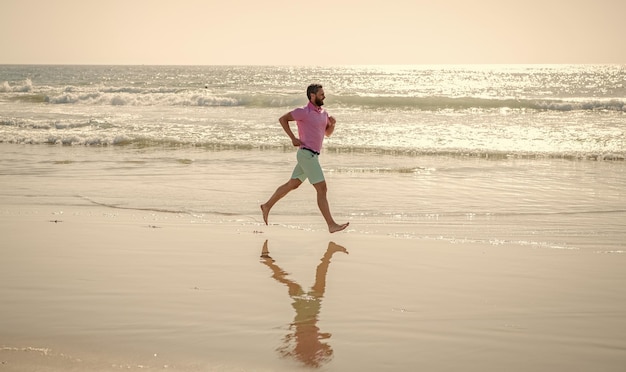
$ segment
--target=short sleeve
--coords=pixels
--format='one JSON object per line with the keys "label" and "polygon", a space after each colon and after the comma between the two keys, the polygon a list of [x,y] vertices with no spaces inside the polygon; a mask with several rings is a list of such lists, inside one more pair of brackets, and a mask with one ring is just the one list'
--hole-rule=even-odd
{"label": "short sleeve", "polygon": [[303,108],[295,108],[291,113],[292,116],[294,120],[299,121],[304,120],[306,115],[306,110]]}

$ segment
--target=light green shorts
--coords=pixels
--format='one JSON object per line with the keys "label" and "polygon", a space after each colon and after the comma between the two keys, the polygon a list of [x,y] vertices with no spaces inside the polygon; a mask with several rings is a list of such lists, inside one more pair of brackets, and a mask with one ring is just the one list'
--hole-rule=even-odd
{"label": "light green shorts", "polygon": [[318,155],[304,149],[299,149],[297,152],[297,164],[294,169],[291,178],[294,179],[298,179],[303,182],[308,178],[311,184],[315,184],[325,180],[319,160]]}

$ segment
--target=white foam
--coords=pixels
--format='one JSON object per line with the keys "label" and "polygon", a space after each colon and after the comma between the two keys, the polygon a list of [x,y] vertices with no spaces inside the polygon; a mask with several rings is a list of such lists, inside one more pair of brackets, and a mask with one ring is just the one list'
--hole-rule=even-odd
{"label": "white foam", "polygon": [[4,81],[0,86],[0,92],[5,93],[15,92],[18,93],[24,93],[33,91],[33,85],[31,79],[27,78],[21,82],[11,85],[8,81]]}

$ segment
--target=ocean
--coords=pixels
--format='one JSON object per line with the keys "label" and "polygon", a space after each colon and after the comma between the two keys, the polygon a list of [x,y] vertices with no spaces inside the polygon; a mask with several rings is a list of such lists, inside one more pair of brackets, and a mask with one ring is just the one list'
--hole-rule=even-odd
{"label": "ocean", "polygon": [[[189,216],[200,222],[234,221],[255,226],[262,222],[258,207],[289,177],[295,161],[295,152],[277,120],[284,112],[306,104],[305,86],[313,82],[322,83],[326,92],[325,108],[338,119],[335,134],[325,141],[321,160],[329,185],[329,201],[336,221],[350,221],[352,231],[383,234],[409,239],[433,239],[503,243],[559,249],[588,249],[599,252],[623,252],[626,240],[626,137],[626,65],[500,65],[392,66],[87,66],[1,65],[0,70],[0,141],[3,151],[0,180],[4,204],[17,200],[34,205],[52,199],[60,206],[99,204],[113,208],[162,211]],[[294,229],[324,229],[312,188],[302,187],[277,204],[269,222]]]}

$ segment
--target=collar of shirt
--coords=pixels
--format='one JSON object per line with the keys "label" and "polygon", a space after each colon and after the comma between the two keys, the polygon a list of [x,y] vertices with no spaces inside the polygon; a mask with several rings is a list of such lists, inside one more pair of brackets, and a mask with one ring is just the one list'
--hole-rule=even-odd
{"label": "collar of shirt", "polygon": [[323,107],[318,107],[313,104],[313,103],[309,101],[308,105],[307,105],[309,109],[315,111],[319,113],[321,113],[323,109],[321,108]]}

